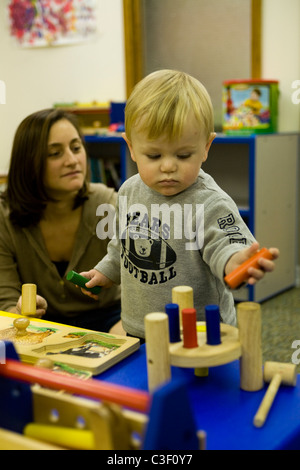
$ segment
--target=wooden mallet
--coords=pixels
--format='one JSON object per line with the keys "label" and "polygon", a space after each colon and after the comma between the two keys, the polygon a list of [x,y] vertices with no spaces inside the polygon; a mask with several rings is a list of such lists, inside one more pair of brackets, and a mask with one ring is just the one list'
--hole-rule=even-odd
{"label": "wooden mallet", "polygon": [[253,424],[257,427],[262,427],[264,424],[268,415],[269,411],[276,396],[278,390],[281,384],[292,386],[296,386],[297,378],[296,365],[289,363],[278,363],[269,361],[265,363],[264,370],[264,382],[271,382],[256,414],[254,418]]}

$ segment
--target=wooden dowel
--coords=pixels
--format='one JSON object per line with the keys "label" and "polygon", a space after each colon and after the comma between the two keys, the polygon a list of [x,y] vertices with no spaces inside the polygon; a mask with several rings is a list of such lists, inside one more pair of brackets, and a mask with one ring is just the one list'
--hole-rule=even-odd
{"label": "wooden dowel", "polygon": [[146,314],[144,322],[145,322],[146,351],[147,359],[148,386],[149,390],[151,393],[159,386],[167,382],[171,379],[171,370],[169,348],[169,330],[168,317],[166,313],[158,312]]}
{"label": "wooden dowel", "polygon": [[261,309],[259,304],[254,302],[244,302],[237,305],[237,313],[240,344],[241,342],[242,354],[240,360],[240,385],[243,390],[248,391],[259,391],[263,386],[262,349],[261,344]]}
{"label": "wooden dowel", "polygon": [[147,392],[137,390],[100,381],[93,379],[88,379],[84,381],[73,377],[69,377],[46,369],[39,368],[25,364],[15,360],[7,359],[5,364],[0,365],[0,376],[2,376],[31,383],[37,383],[43,386],[58,390],[63,390],[67,392],[79,394],[88,397],[115,403],[138,411],[145,412],[149,411],[150,403],[150,398]]}
{"label": "wooden dowel", "polygon": [[177,304],[170,303],[165,305],[165,311],[168,316],[169,325],[169,329],[170,343],[175,343],[181,341],[180,332],[179,307],[178,304]]}
{"label": "wooden dowel", "polygon": [[206,450],[207,448],[207,433],[203,430],[199,430],[198,432],[197,430],[197,435],[199,443],[199,450]]}
{"label": "wooden dowel", "polygon": [[267,248],[263,248],[260,250],[249,259],[247,260],[238,267],[224,278],[225,281],[231,289],[235,289],[244,283],[250,277],[247,270],[251,267],[258,269],[260,268],[258,261],[262,258],[272,260],[273,256]]}
{"label": "wooden dowel", "polygon": [[34,316],[36,313],[36,300],[37,288],[35,284],[23,284],[22,287],[22,300],[21,311],[22,315],[27,316]]}
{"label": "wooden dowel", "polygon": [[182,317],[183,339],[183,347],[186,348],[194,348],[198,347],[197,331],[196,322],[196,311],[193,307],[188,309],[186,308],[182,310]]}
{"label": "wooden dowel", "polygon": [[221,344],[221,339],[220,316],[219,305],[207,305],[205,308],[206,322],[207,344],[210,345],[217,345]]}
{"label": "wooden dowel", "polygon": [[189,308],[194,308],[193,290],[191,287],[187,286],[177,286],[172,289],[172,302],[179,305],[180,326],[181,324],[182,326],[182,309]]}

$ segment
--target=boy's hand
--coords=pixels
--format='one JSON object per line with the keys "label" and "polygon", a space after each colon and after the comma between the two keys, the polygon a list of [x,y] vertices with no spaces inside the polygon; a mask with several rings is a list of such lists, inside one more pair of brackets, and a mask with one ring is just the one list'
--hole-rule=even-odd
{"label": "boy's hand", "polygon": [[[87,272],[81,272],[80,274],[85,277],[89,279],[90,279],[90,281],[86,283],[86,287],[93,288],[91,287],[100,286],[107,288],[110,287],[114,284],[111,280],[95,269],[93,269]],[[81,291],[86,295],[96,300],[98,300],[98,295],[93,294],[89,291],[81,287]]]}
{"label": "boy's hand", "polygon": [[[271,272],[275,269],[275,265],[274,260],[279,257],[279,250],[276,248],[270,248],[269,250],[272,255],[273,260],[262,258],[264,257],[258,259],[258,263],[259,267],[249,267],[247,271],[248,278],[246,280],[249,285],[254,285],[255,283],[263,278],[266,272]],[[225,267],[225,274],[227,275],[231,273],[243,263],[248,260],[254,255],[256,254],[259,249],[259,244],[256,242],[251,245],[251,246],[240,251],[236,253],[230,258]]]}

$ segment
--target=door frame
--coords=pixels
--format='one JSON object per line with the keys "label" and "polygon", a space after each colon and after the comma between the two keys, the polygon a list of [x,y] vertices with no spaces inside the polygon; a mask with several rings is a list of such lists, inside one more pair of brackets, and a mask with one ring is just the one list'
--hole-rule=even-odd
{"label": "door frame", "polygon": [[[129,96],[135,84],[143,78],[143,60],[144,56],[143,51],[143,9],[141,0],[123,0],[124,34],[125,57],[126,77],[126,95]],[[251,79],[261,79],[261,35],[262,13],[262,0],[251,0]]]}

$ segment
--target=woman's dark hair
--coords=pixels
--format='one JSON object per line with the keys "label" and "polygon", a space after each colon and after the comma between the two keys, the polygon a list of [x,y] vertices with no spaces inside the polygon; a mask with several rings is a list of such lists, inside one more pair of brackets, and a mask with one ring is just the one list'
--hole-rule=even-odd
{"label": "woman's dark hair", "polygon": [[[46,161],[48,154],[48,139],[50,130],[54,123],[62,119],[67,119],[76,129],[84,145],[84,139],[76,118],[76,116],[61,109],[55,109],[51,108],[35,112],[24,119],[19,126],[15,135],[12,150],[6,190],[0,197],[9,204],[10,218],[11,222],[21,227],[26,227],[39,222],[47,203],[51,200],[46,191],[44,184],[44,180]],[[83,187],[79,191],[75,200],[74,209],[80,206],[88,198],[89,180],[89,176],[87,173]]]}

